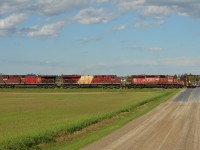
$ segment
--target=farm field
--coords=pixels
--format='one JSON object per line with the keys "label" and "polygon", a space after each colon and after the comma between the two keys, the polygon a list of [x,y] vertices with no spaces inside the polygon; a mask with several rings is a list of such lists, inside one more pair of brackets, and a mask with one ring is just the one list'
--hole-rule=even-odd
{"label": "farm field", "polygon": [[179,90],[142,89],[121,90],[101,89],[70,89],[65,91],[61,89],[0,89],[0,150],[10,146],[16,147],[17,145],[19,149],[35,143],[45,142],[49,140],[58,133],[62,131],[69,133],[76,131],[88,125],[110,117],[118,113],[152,100],[152,99],[160,97],[167,94],[171,94],[176,92]]}

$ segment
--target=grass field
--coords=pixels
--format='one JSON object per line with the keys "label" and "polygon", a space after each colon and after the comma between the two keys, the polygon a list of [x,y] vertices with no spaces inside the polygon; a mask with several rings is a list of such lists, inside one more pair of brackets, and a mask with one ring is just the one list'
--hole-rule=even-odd
{"label": "grass field", "polygon": [[6,149],[4,148],[14,147],[17,149],[21,149],[36,145],[43,142],[51,141],[53,136],[62,131],[69,133],[76,131],[84,127],[103,119],[108,118],[116,114],[132,107],[137,106],[162,95],[173,93],[175,90],[169,90],[147,89],[142,90],[138,89],[134,90],[116,90],[88,89],[68,90],[40,89],[42,90],[34,89],[0,89],[0,149]]}

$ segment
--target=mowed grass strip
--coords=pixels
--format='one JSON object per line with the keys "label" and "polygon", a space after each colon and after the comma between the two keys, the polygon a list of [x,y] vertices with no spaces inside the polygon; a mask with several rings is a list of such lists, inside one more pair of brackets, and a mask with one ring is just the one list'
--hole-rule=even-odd
{"label": "mowed grass strip", "polygon": [[28,94],[24,93],[22,94],[0,93],[0,98],[0,149],[24,149],[32,147],[36,145],[54,140],[55,135],[61,131],[68,133],[74,132],[83,128],[91,124],[99,121],[113,116],[121,111],[125,111],[131,107],[137,106],[142,104],[149,100],[163,95],[173,90],[153,90],[149,89],[144,92],[138,92],[138,90],[130,92],[119,91],[110,93],[82,94],[65,95],[61,94],[50,94],[52,95],[44,94]]}

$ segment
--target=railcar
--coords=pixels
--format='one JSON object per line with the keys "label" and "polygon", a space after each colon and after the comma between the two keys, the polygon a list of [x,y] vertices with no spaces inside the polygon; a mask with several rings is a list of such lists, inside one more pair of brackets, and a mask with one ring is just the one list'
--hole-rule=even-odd
{"label": "railcar", "polygon": [[116,76],[117,75],[95,75],[92,81],[92,85],[93,84],[97,86],[99,86],[105,88],[120,88],[121,86],[121,78]]}
{"label": "railcar", "polygon": [[36,78],[36,82],[38,83],[36,83],[38,87],[45,88],[55,88],[57,86],[56,83],[56,76],[54,75],[43,75],[41,76],[37,76]]}
{"label": "railcar", "polygon": [[81,77],[81,75],[62,75],[60,79],[61,81],[61,83],[60,87],[65,88],[79,88],[78,80],[79,81]]}
{"label": "railcar", "polygon": [[47,76],[41,75],[43,76],[29,75],[1,75],[0,78],[0,87],[3,88],[7,88],[24,87],[34,87],[51,88],[56,87],[56,82],[55,84],[56,78],[56,76]]}
{"label": "railcar", "polygon": [[200,76],[199,75],[195,75],[189,74],[188,76],[186,73],[184,79],[186,80],[184,82],[186,83],[184,83],[187,88],[195,88],[200,86]]}
{"label": "railcar", "polygon": [[103,88],[120,88],[121,86],[121,78],[120,78],[115,75],[95,75],[93,76],[89,75],[85,76],[86,75],[62,75],[61,78],[61,87],[64,88],[80,88],[91,87],[98,88],[96,87]]}
{"label": "railcar", "polygon": [[131,75],[133,76],[129,76],[127,80],[127,84],[126,87],[131,88],[179,88],[181,87],[180,80],[178,79],[173,76],[165,75]]}
{"label": "railcar", "polygon": [[4,88],[25,87],[33,87],[38,88],[36,87],[45,88],[56,88],[54,87],[63,88],[116,88],[179,88],[183,86],[180,84],[180,80],[175,77],[176,76],[162,75],[135,75],[129,76],[126,81],[122,78],[115,75],[63,75],[59,76],[51,75],[0,75],[0,88]]}
{"label": "railcar", "polygon": [[0,87],[3,88],[13,88],[17,85],[20,85],[21,84],[21,80],[25,79],[20,75],[1,75],[0,78]]}

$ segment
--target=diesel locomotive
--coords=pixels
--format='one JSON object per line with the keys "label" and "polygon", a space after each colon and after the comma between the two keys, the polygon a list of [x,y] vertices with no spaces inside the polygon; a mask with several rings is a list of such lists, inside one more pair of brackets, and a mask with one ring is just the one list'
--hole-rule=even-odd
{"label": "diesel locomotive", "polygon": [[47,88],[180,88],[184,86],[180,83],[180,81],[177,77],[168,75],[135,75],[129,76],[125,78],[119,77],[115,75],[62,75],[58,76],[54,75],[0,75],[0,88],[7,88],[26,87]]}

